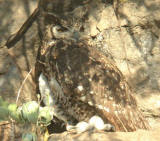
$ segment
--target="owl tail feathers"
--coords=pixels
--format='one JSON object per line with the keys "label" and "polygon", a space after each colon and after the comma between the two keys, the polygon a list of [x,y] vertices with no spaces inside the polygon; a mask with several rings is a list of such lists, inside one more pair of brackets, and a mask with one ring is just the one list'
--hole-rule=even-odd
{"label": "owl tail feathers", "polygon": [[148,130],[150,129],[150,126],[148,122],[145,118],[144,116],[138,108],[136,107],[129,106],[129,108],[121,106],[118,107],[112,111],[108,112],[108,113],[104,111],[104,115],[109,121],[111,123],[115,126],[116,130],[117,131],[130,132],[135,131],[139,129],[143,129]]}

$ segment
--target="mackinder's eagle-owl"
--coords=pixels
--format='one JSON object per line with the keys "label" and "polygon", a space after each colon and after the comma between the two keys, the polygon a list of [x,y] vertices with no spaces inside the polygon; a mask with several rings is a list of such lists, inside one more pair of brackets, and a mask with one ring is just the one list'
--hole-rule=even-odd
{"label": "mackinder's eagle-owl", "polygon": [[[109,60],[102,52],[98,50],[93,46],[88,45],[85,41],[76,39],[78,34],[78,29],[77,29],[75,33],[73,29],[69,31],[67,28],[62,28],[68,25],[73,25],[75,30],[77,27],[74,23],[74,21],[70,22],[63,14],[58,14],[61,10],[56,7],[62,1],[55,3],[53,1],[47,0],[46,3],[42,0],[41,0],[40,7],[41,5],[40,18],[41,22],[44,27],[42,31],[43,36],[38,55],[37,59],[36,68],[37,86],[42,96],[45,90],[39,87],[38,82],[40,75],[46,79],[49,89],[52,91],[54,104],[53,103],[53,108],[55,108],[55,117],[66,122],[76,123],[82,121],[88,121],[92,116],[97,115],[101,117],[105,123],[109,123],[113,125],[116,131],[134,131],[137,129],[148,129],[149,127],[147,122],[140,111],[137,106],[136,100],[132,91],[119,69],[114,65],[113,61]],[[68,13],[70,17],[74,18],[73,14],[70,10]],[[47,2],[51,5],[49,10],[47,12]],[[77,20],[75,22],[82,22]],[[53,12],[54,14],[50,13]]]}

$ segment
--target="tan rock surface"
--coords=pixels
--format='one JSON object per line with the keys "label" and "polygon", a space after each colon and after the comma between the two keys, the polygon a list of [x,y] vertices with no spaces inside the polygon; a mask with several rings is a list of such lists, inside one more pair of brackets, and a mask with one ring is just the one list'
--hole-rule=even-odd
{"label": "tan rock surface", "polygon": [[79,135],[75,135],[67,133],[64,133],[60,135],[56,134],[51,136],[48,141],[55,141],[53,140],[60,141],[159,141],[160,139],[160,134],[159,136],[160,129],[156,129],[158,130],[150,131],[139,130],[135,132],[130,132],[126,133],[122,132],[110,133],[88,133],[90,132],[83,133]]}

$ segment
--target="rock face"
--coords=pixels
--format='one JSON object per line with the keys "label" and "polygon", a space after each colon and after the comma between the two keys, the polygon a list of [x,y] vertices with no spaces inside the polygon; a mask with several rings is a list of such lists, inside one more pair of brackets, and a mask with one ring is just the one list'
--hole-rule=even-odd
{"label": "rock face", "polygon": [[[53,77],[57,80],[61,87],[65,96],[59,98],[59,102],[57,104],[61,105],[61,108],[64,113],[71,116],[78,121],[85,121],[89,119],[93,108],[96,113],[102,117],[104,121],[112,124],[116,127],[116,131],[134,131],[138,129],[149,129],[148,123],[138,109],[136,101],[133,93],[121,72],[119,70],[114,64],[114,62],[109,60],[102,51],[99,51],[96,45],[89,45],[91,40],[93,37],[92,31],[87,31],[90,29],[89,24],[91,22],[92,6],[98,11],[98,3],[94,1],[87,1],[87,3],[83,3],[78,1],[70,3],[72,1],[55,1],[53,2],[49,0],[45,4],[43,0],[40,3],[41,9],[40,14],[41,23],[45,28],[42,27],[43,38],[41,46],[39,49],[39,54],[36,66],[36,75],[37,79],[42,72],[48,79],[48,82]],[[64,97],[70,97],[70,104],[68,104]],[[106,6],[101,3],[100,7]],[[104,38],[99,37],[101,41]],[[61,6],[61,9],[56,7]],[[88,9],[84,11],[81,9]],[[70,6],[74,6],[71,9]]]}

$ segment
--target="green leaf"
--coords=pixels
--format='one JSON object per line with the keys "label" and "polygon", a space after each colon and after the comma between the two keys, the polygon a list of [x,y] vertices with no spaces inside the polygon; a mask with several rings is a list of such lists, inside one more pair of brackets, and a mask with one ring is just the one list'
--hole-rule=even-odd
{"label": "green leaf", "polygon": [[53,117],[53,115],[52,108],[50,107],[41,107],[40,109],[39,116],[38,120],[39,118],[38,122],[39,124],[43,124],[45,126],[49,125]]}
{"label": "green leaf", "polygon": [[32,123],[36,123],[38,119],[39,110],[39,106],[37,102],[35,101],[32,101],[28,102],[24,104],[23,103],[22,110],[22,115],[24,119],[25,120],[26,120]]}
{"label": "green leaf", "polygon": [[13,119],[18,122],[21,120],[19,114],[17,110],[17,105],[15,104],[9,104],[8,107],[9,112],[9,116]]}
{"label": "green leaf", "polygon": [[8,102],[4,101],[0,95],[0,106],[4,107],[8,107]]}
{"label": "green leaf", "polygon": [[0,109],[0,120],[8,120],[9,114],[9,110],[6,108],[1,106]]}

